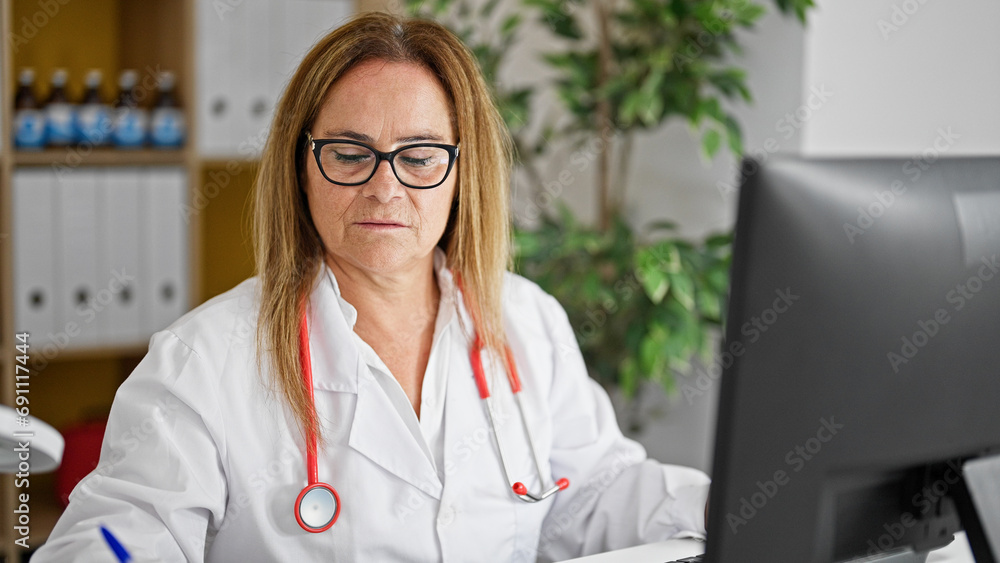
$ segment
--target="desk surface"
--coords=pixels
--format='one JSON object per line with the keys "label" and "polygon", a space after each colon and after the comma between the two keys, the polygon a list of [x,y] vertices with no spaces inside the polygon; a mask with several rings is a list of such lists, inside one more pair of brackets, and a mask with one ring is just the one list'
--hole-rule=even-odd
{"label": "desk surface", "polygon": [[678,539],[638,546],[584,557],[570,560],[564,563],[662,563],[703,553],[704,549],[704,541],[689,539]]}
{"label": "desk surface", "polygon": [[[698,540],[685,539],[681,540],[672,540],[604,553],[570,560],[573,563],[662,563],[702,553],[704,552],[704,543]],[[960,532],[954,541],[945,547],[930,553],[926,563],[974,563],[973,557],[964,533]]]}

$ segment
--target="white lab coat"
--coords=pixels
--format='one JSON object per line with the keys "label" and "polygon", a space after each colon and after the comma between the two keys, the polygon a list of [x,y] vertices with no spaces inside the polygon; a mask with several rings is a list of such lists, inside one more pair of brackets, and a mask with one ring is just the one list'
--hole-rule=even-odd
{"label": "white lab coat", "polygon": [[[512,273],[505,278],[504,312],[507,334],[523,384],[522,401],[548,484],[560,476],[570,479],[571,487],[542,502],[529,504],[514,497],[507,486],[469,362],[469,313],[459,304],[460,322],[452,323],[433,346],[447,351],[448,370],[441,436],[444,467],[437,467],[362,358],[344,315],[342,298],[326,280],[325,266],[312,289],[309,316],[315,397],[325,439],[319,458],[319,479],[337,489],[342,507],[337,523],[325,533],[303,532],[293,516],[294,501],[306,482],[305,445],[286,407],[266,386],[270,378],[256,367],[254,341],[257,280],[252,278],[195,309],[151,339],[149,352],[116,394],[97,469],[79,484],[47,543],[33,556],[33,563],[112,560],[98,529],[104,523],[137,556],[166,562],[337,561],[550,561],[665,539],[684,533],[703,534],[708,478],[698,470],[646,461],[644,448],[620,434],[607,394],[588,376],[570,324],[561,306],[534,284]],[[503,441],[514,475],[534,491],[541,489],[504,373],[490,372]]]}

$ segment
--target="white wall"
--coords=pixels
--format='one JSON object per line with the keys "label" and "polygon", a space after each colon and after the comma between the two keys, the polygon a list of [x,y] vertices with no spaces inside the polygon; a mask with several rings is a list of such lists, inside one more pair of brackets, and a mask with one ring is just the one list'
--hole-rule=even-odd
{"label": "white wall", "polygon": [[1000,2],[992,0],[822,0],[811,17],[805,44],[805,83],[824,83],[835,93],[827,108],[806,126],[802,149],[809,154],[861,155],[876,154],[890,155],[919,153],[932,146],[941,129],[958,136],[949,152],[956,154],[1000,154]]}

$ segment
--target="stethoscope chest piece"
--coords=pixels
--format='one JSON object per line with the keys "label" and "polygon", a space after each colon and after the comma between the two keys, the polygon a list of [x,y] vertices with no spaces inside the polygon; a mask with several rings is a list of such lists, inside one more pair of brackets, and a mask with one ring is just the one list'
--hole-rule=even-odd
{"label": "stethoscope chest piece", "polygon": [[295,509],[296,518],[300,526],[308,532],[319,533],[329,529],[337,520],[340,510],[340,502],[338,494],[332,487],[324,483],[312,483],[301,491],[296,500]]}

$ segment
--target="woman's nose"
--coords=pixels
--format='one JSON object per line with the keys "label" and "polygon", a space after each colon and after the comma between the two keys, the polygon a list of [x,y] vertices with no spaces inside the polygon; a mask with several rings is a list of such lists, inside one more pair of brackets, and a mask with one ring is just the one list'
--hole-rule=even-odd
{"label": "woman's nose", "polygon": [[397,179],[392,169],[389,161],[384,160],[379,163],[373,176],[362,186],[363,190],[363,195],[374,197],[383,203],[387,202],[397,197],[402,197],[403,193],[406,189]]}

